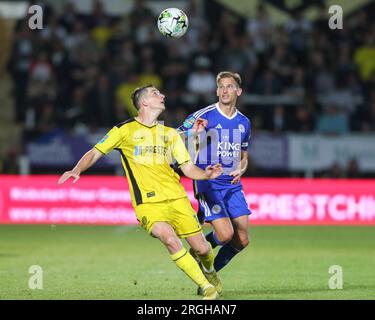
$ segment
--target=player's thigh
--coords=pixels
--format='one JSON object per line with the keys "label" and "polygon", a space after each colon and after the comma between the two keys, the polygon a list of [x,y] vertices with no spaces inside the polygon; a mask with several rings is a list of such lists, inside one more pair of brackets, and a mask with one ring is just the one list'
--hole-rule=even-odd
{"label": "player's thigh", "polygon": [[244,215],[231,220],[234,229],[234,233],[232,241],[235,247],[241,249],[247,246],[249,242],[249,237],[248,232],[249,230],[248,215]]}
{"label": "player's thigh", "polygon": [[147,203],[141,204],[135,207],[136,218],[140,223],[141,227],[145,229],[152,236],[152,228],[156,222],[165,222],[169,223],[170,221],[168,210],[170,210],[165,202],[158,202],[156,203]]}
{"label": "player's thigh", "polygon": [[202,232],[202,229],[197,217],[196,213],[192,207],[190,202],[188,198],[184,196],[184,198],[177,199],[169,203],[171,215],[171,222],[176,232],[177,236],[181,238],[185,238],[190,237]]}
{"label": "player's thigh", "polygon": [[209,253],[210,251],[210,247],[207,241],[204,236],[203,232],[201,232],[197,234],[192,236],[186,237],[186,240],[192,249],[199,255],[205,255]]}
{"label": "player's thigh", "polygon": [[153,236],[159,239],[167,248],[170,253],[173,254],[177,252],[182,249],[183,246],[180,240],[177,236],[174,229],[173,228],[169,223],[165,222],[162,222],[158,221],[160,222],[155,222],[152,227],[151,232],[152,236]]}
{"label": "player's thigh", "polygon": [[233,237],[234,233],[234,229],[231,222],[230,218],[226,217],[222,218],[220,218],[213,220],[210,221],[210,225],[211,224],[218,239],[221,243],[225,243],[230,242]]}

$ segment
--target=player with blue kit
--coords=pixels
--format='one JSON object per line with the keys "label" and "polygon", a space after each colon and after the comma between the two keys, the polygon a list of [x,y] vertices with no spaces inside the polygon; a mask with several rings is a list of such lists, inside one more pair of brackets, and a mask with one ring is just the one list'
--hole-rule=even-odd
{"label": "player with blue kit", "polygon": [[[199,203],[199,210],[198,215],[201,222],[206,221],[212,225],[213,231],[205,236],[213,248],[221,246],[215,258],[214,267],[217,272],[223,268],[232,258],[248,245],[248,216],[251,212],[246,202],[240,178],[246,170],[248,162],[248,146],[251,130],[251,121],[236,108],[237,98],[242,94],[240,74],[224,71],[217,74],[217,94],[219,102],[199,110],[189,116],[178,129],[186,137],[197,135],[198,140],[195,158],[196,165],[203,169],[208,165],[220,163],[224,171],[222,175],[216,179],[204,181],[194,181],[194,190]],[[222,290],[221,283],[211,283],[216,286],[219,294]]]}

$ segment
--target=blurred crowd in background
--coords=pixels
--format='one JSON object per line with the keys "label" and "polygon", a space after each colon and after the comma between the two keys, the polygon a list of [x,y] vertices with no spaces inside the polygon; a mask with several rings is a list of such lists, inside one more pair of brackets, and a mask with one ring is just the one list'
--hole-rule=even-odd
{"label": "blurred crowd in background", "polygon": [[[25,126],[25,139],[31,140],[58,127],[79,132],[91,132],[103,127],[108,128],[133,116],[135,111],[131,104],[130,94],[137,87],[151,82],[165,94],[167,109],[161,117],[169,127],[178,127],[188,114],[202,107],[216,102],[216,74],[223,70],[237,71],[242,75],[244,93],[254,96],[252,102],[240,97],[238,108],[252,120],[252,134],[262,130],[275,133],[296,132],[341,135],[353,132],[375,132],[375,59],[374,55],[375,25],[367,11],[361,10],[346,18],[343,30],[329,30],[327,8],[322,6],[319,19],[313,22],[308,20],[300,13],[296,12],[284,26],[275,25],[262,5],[258,6],[253,19],[247,19],[227,10],[221,11],[218,17],[206,4],[201,11],[192,0],[186,10],[190,23],[189,31],[179,40],[162,37],[157,30],[155,13],[141,0],[136,0],[127,16],[112,16],[107,14],[105,1],[95,1],[90,15],[83,15],[77,12],[73,2],[66,4],[62,12],[58,13],[46,2],[44,9],[44,29],[31,32],[24,19],[17,24],[16,38],[8,68],[14,82],[16,120]],[[266,102],[258,97],[275,97]],[[353,167],[358,166],[353,158]]]}

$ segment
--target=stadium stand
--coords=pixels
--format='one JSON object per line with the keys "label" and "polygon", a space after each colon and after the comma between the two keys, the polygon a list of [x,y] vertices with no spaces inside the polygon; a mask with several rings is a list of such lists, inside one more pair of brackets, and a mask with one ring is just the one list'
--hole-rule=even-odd
{"label": "stadium stand", "polygon": [[[1,141],[10,141],[9,137],[16,137],[22,126],[22,143],[2,151],[3,163],[12,163],[11,158],[27,153],[27,145],[51,133],[64,130],[70,133],[88,134],[110,126],[135,114],[128,97],[134,88],[151,81],[166,93],[168,111],[162,116],[167,125],[177,127],[188,113],[215,101],[214,74],[224,69],[241,72],[245,93],[241,99],[240,110],[252,119],[253,136],[264,133],[280,136],[287,134],[320,134],[332,137],[375,133],[375,94],[374,87],[375,53],[374,44],[375,34],[374,19],[370,16],[374,5],[373,1],[346,16],[344,30],[330,30],[327,26],[328,12],[324,6],[320,7],[320,18],[313,20],[305,18],[302,11],[294,11],[283,25],[276,24],[271,18],[266,6],[258,5],[252,17],[243,16],[215,1],[186,1],[186,11],[190,20],[189,32],[178,43],[162,38],[155,25],[155,14],[149,2],[137,0],[126,15],[108,14],[110,2],[93,1],[91,13],[80,13],[72,2],[66,2],[63,8],[58,10],[50,2],[44,1],[44,29],[37,31],[28,29],[24,19],[18,21],[13,33],[2,33],[1,37],[9,36],[16,40],[0,39],[3,43],[13,44],[8,55],[7,69],[12,81],[6,80],[8,76],[2,73],[1,105]],[[307,174],[305,170],[283,168],[274,170],[259,166],[255,158],[253,167],[249,167],[248,175],[272,175],[291,176]],[[315,170],[314,175],[330,176],[332,163],[327,168]],[[375,172],[367,170],[364,176],[373,176]],[[49,171],[43,167],[37,171],[31,166],[33,172]],[[14,113],[14,124],[9,124],[12,112]],[[345,176],[348,163],[341,166]],[[17,169],[12,166],[10,170],[3,166],[3,172]],[[7,94],[13,85],[13,95]],[[13,103],[13,112],[8,107]]]}

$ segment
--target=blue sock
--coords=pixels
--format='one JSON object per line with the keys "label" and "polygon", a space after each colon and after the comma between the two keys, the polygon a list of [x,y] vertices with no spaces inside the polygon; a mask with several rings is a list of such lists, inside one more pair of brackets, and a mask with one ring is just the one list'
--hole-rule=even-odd
{"label": "blue sock", "polygon": [[237,249],[233,247],[228,243],[221,248],[215,258],[214,263],[214,268],[217,272],[227,265],[232,258],[242,250]]}
{"label": "blue sock", "polygon": [[215,233],[213,231],[211,232],[210,233],[206,235],[206,240],[211,244],[212,248],[214,248],[218,246],[218,245],[222,245],[222,244],[218,239]]}

